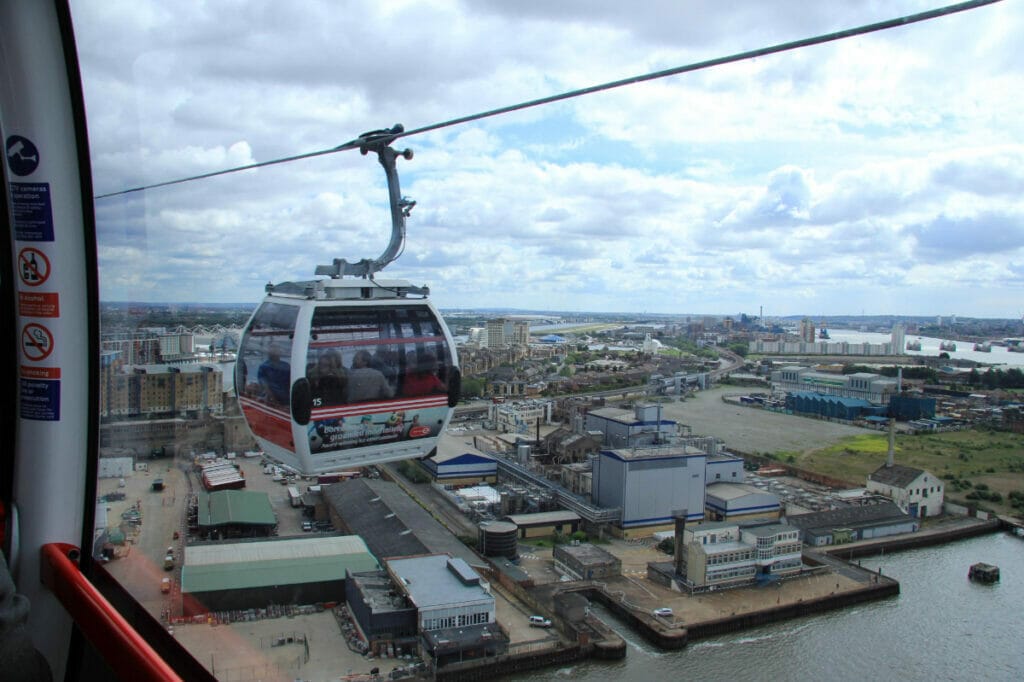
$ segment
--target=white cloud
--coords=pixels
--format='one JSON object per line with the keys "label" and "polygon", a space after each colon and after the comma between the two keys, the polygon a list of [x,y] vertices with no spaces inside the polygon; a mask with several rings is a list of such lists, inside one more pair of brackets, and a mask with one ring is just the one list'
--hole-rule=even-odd
{"label": "white cloud", "polygon": [[[684,312],[751,311],[764,300],[778,313],[871,311],[929,313],[964,294],[977,315],[1016,316],[1022,281],[1024,206],[1024,57],[1015,42],[1024,25],[1024,9],[1002,4],[900,29],[625,88],[400,140],[395,147],[415,149],[415,159],[399,161],[403,193],[418,201],[409,221],[407,251],[384,275],[430,284],[439,305]],[[87,100],[95,187],[103,192],[332,147],[361,133],[401,122],[409,129],[545,95],[928,9],[924,0],[884,3],[651,2],[640,8],[618,2],[426,2],[176,3],[75,1],[73,9]],[[374,159],[347,152],[98,202],[102,297],[112,299],[256,301],[268,280],[310,278],[315,264],[377,256],[387,242],[390,222],[382,171]]]}

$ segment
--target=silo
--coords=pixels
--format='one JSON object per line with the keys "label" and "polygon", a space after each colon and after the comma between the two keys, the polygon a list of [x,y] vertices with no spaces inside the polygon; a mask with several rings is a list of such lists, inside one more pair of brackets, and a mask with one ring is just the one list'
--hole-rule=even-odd
{"label": "silo", "polygon": [[517,462],[521,465],[526,466],[529,464],[530,450],[530,446],[527,444],[522,444],[517,445]]}
{"label": "silo", "polygon": [[486,557],[504,557],[514,561],[517,557],[517,544],[518,526],[514,523],[502,521],[495,521],[480,524],[478,536],[480,550]]}

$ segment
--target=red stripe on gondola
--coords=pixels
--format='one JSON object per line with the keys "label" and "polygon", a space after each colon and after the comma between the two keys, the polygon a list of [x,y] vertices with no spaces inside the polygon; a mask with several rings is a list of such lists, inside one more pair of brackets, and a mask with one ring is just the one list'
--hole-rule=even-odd
{"label": "red stripe on gondola", "polygon": [[318,420],[341,417],[356,416],[391,412],[417,410],[443,407],[447,407],[447,398],[444,394],[417,399],[399,400],[383,402],[365,403],[348,406],[337,406],[312,410],[312,418]]}
{"label": "red stripe on gondola", "polygon": [[240,399],[241,405],[247,421],[254,434],[290,451],[294,451],[294,445],[292,437],[292,424],[290,415],[286,412],[272,408],[262,403],[248,399]]}
{"label": "red stripe on gondola", "polygon": [[446,341],[445,336],[424,336],[420,337],[405,337],[383,338],[365,339],[338,341],[309,341],[309,348],[324,348],[347,347],[370,346],[404,345],[420,343],[438,342],[442,343]]}

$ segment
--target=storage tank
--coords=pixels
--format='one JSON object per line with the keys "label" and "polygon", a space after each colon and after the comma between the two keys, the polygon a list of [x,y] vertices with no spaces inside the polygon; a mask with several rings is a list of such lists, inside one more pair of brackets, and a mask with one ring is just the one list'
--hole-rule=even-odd
{"label": "storage tank", "polygon": [[517,545],[518,527],[515,523],[503,521],[494,521],[480,524],[478,536],[480,550],[486,557],[504,557],[514,561],[518,557]]}

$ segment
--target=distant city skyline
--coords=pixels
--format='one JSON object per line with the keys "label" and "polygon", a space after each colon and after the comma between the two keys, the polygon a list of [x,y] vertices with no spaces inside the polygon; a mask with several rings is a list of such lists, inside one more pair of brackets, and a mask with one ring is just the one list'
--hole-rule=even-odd
{"label": "distant city skyline", "polygon": [[[1024,53],[1016,44],[1024,28],[1024,6],[1002,3],[880,33],[643,84],[398,141],[416,156],[399,162],[403,193],[418,202],[409,220],[406,254],[378,277],[427,284],[438,307],[709,314],[731,311],[778,316],[861,313],[1020,319],[1024,310]],[[119,2],[80,1],[71,7],[80,50],[96,194],[337,146],[363,132],[400,122],[411,128],[564,91],[924,11],[938,4],[916,0],[883,3],[797,2],[580,3],[434,2],[168,5],[150,0]],[[102,298],[110,300],[260,301],[266,282],[311,279],[315,265],[377,256],[387,243],[389,222],[383,173],[373,158],[341,153],[96,202]]]}

